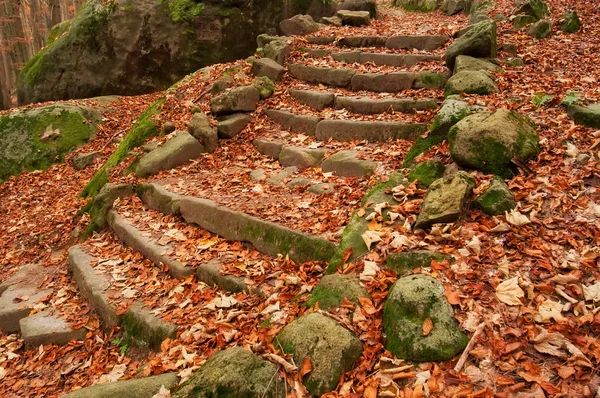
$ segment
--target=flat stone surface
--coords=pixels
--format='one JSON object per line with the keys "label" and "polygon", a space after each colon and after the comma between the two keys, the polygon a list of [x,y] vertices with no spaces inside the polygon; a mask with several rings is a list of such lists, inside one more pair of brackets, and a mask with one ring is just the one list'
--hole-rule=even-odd
{"label": "flat stone surface", "polygon": [[335,96],[334,108],[339,109],[345,109],[353,113],[364,114],[374,114],[394,111],[395,112],[406,112],[406,113],[438,108],[436,99],[421,99],[399,98],[389,98],[373,99],[369,97],[355,97]]}
{"label": "flat stone surface", "polygon": [[427,125],[420,123],[381,122],[342,120],[323,120],[317,125],[316,138],[324,141],[332,138],[339,141],[366,140],[373,142],[377,142],[386,141],[392,139],[401,139],[414,140],[427,130]]}
{"label": "flat stone surface", "polygon": [[243,86],[232,89],[217,96],[211,100],[211,110],[213,114],[218,116],[228,114],[240,112],[251,112],[255,110],[260,97],[259,91],[254,86]]}
{"label": "flat stone surface", "polygon": [[315,135],[316,127],[320,120],[319,118],[308,115],[300,115],[285,111],[270,109],[266,109],[265,113],[269,118],[278,123],[284,128],[294,132],[307,134],[313,136]]}
{"label": "flat stone surface", "polygon": [[243,113],[238,113],[220,118],[217,123],[217,129],[219,138],[224,138],[229,139],[234,137],[242,131],[246,127],[249,122],[251,118],[249,114]]}
{"label": "flat stone surface", "polygon": [[144,178],[156,174],[161,171],[175,168],[197,158],[207,151],[205,147],[192,136],[188,132],[180,131],[161,146],[148,153],[141,158],[136,169],[135,174],[139,177]]}
{"label": "flat stone surface", "polygon": [[334,36],[318,36],[314,37],[309,37],[305,39],[308,43],[320,45],[325,45],[333,43],[336,39],[336,37]]}
{"label": "flat stone surface", "polygon": [[405,49],[434,50],[443,46],[449,39],[449,37],[445,35],[399,35],[390,37],[386,42],[385,47],[392,49]]}
{"label": "flat stone surface", "polygon": [[312,90],[305,90],[289,89],[290,95],[300,102],[314,109],[318,110],[322,110],[333,105],[335,96],[333,93],[328,92],[324,91]]}
{"label": "flat stone surface", "polygon": [[387,65],[390,66],[412,66],[423,62],[440,61],[442,57],[438,55],[418,54],[393,54],[383,53],[361,52],[359,58],[359,62],[362,63],[372,62],[376,65],[383,66]]}
{"label": "flat stone surface", "polygon": [[28,347],[51,344],[62,345],[66,344],[72,340],[80,340],[84,339],[88,329],[83,328],[75,330],[63,319],[59,316],[44,312],[40,312],[20,320],[20,327],[23,340]]}
{"label": "flat stone surface", "polygon": [[162,386],[169,390],[173,389],[178,384],[178,378],[176,373],[168,373],[160,375],[136,379],[119,381],[99,384],[77,390],[63,396],[63,398],[151,398],[158,393]]}
{"label": "flat stone surface", "polygon": [[373,174],[373,173],[377,166],[375,162],[371,160],[362,160],[357,157],[358,153],[350,150],[338,152],[323,161],[320,168],[325,172],[332,172],[338,176],[349,177],[362,177]]}
{"label": "flat stone surface", "polygon": [[342,10],[337,11],[337,16],[341,19],[342,25],[357,26],[365,26],[370,24],[370,13],[367,11],[358,11]]}
{"label": "flat stone surface", "polygon": [[388,36],[352,36],[350,37],[345,37],[338,40],[336,45],[340,47],[385,47]]}
{"label": "flat stone surface", "polygon": [[279,155],[285,143],[284,141],[272,141],[257,139],[253,140],[253,144],[258,151],[262,154],[276,160],[279,158]]}
{"label": "flat stone surface", "polygon": [[394,73],[357,73],[352,77],[351,84],[351,89],[354,91],[361,91],[363,90],[377,92],[398,92],[412,88],[415,77],[415,73],[409,72],[398,72]]}
{"label": "flat stone surface", "polygon": [[291,75],[297,79],[308,82],[325,84],[337,87],[345,87],[349,86],[353,76],[357,73],[354,69],[340,68],[335,68],[301,65],[297,64],[289,65],[289,71]]}
{"label": "flat stone surface", "polygon": [[220,258],[216,258],[206,263],[199,265],[196,271],[196,274],[199,280],[211,286],[217,286],[224,290],[235,293],[245,291],[250,292],[250,287],[245,283],[244,278],[233,275],[226,275],[222,274],[223,262]]}
{"label": "flat stone surface", "polygon": [[265,169],[261,168],[260,168],[250,172],[250,177],[255,181],[262,181],[266,179],[266,174]]}
{"label": "flat stone surface", "polygon": [[291,166],[283,169],[283,170],[276,174],[270,177],[266,180],[269,184],[278,186],[282,184],[285,179],[289,178],[299,170],[296,166]]}
{"label": "flat stone surface", "polygon": [[269,58],[262,58],[253,61],[251,69],[251,73],[259,77],[265,76],[275,82],[280,80],[284,73],[284,68],[274,60]]}
{"label": "flat stone surface", "polygon": [[134,339],[137,343],[148,347],[155,350],[159,350],[162,342],[168,338],[175,339],[177,331],[177,326],[166,322],[152,313],[148,308],[144,307],[141,302],[135,302],[126,312],[123,322],[123,328],[127,336]]}
{"label": "flat stone surface", "polygon": [[166,215],[173,214],[179,214],[179,199],[180,195],[167,191],[158,184],[154,183],[138,183],[136,190],[137,195],[141,198],[145,206],[151,209],[156,210]]}
{"label": "flat stone surface", "polygon": [[295,166],[299,168],[305,168],[317,166],[326,153],[327,151],[323,149],[315,149],[300,147],[288,146],[284,146],[279,156],[279,161],[282,166],[286,167],[291,166]]}

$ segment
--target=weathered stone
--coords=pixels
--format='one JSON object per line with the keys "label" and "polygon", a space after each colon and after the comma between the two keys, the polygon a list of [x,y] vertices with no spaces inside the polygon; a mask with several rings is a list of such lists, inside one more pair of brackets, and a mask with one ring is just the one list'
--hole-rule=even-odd
{"label": "weathered stone", "polygon": [[176,129],[176,127],[174,123],[170,121],[168,121],[163,124],[162,131],[163,134],[166,135],[173,133]]}
{"label": "weathered stone", "polygon": [[317,139],[325,141],[331,138],[340,141],[367,140],[371,142],[383,142],[389,140],[401,139],[414,140],[426,131],[427,127],[425,124],[415,123],[387,122],[379,122],[348,120],[341,119],[339,120],[323,120],[317,126],[315,136]]}
{"label": "weathered stone", "polygon": [[242,86],[223,93],[212,99],[211,104],[211,110],[214,115],[222,115],[239,112],[250,112],[255,110],[260,97],[259,91],[254,86]]}
{"label": "weathered stone", "polygon": [[272,176],[267,179],[267,183],[277,186],[281,185],[284,181],[285,180],[289,178],[299,170],[296,166],[291,166],[283,169],[283,170]]}
{"label": "weathered stone", "polygon": [[408,176],[408,181],[418,181],[422,185],[427,187],[431,185],[434,181],[442,177],[445,170],[444,164],[438,159],[431,159],[424,162],[418,164],[413,167],[410,172]]}
{"label": "weathered stone", "polygon": [[422,204],[422,208],[414,227],[416,229],[422,229],[427,228],[436,223],[448,223],[456,221],[463,214],[463,207],[474,186],[474,180],[469,174],[460,171],[455,174],[449,175],[434,181],[430,186]]}
{"label": "weathered stone", "polygon": [[357,26],[363,26],[370,25],[370,15],[368,11],[357,11],[341,10],[337,12],[337,16],[341,19],[342,25]]}
{"label": "weathered stone", "polygon": [[329,194],[334,192],[335,187],[333,184],[329,183],[316,183],[311,185],[308,189],[308,191],[314,194],[319,195]]}
{"label": "weathered stone", "polygon": [[75,330],[63,319],[60,317],[43,311],[27,317],[20,320],[20,328],[22,337],[26,345],[31,348],[41,345],[53,344],[60,345],[64,345],[73,340],[84,340],[88,329],[82,328]]}
{"label": "weathered stone", "polygon": [[423,62],[440,61],[442,56],[430,54],[402,54],[367,52],[360,52],[358,62],[363,63],[373,62],[376,65],[384,66],[382,65],[395,66],[412,66]]}
{"label": "weathered stone", "polygon": [[504,43],[500,48],[501,50],[513,55],[517,55],[518,53],[518,49],[516,45],[509,43]]}
{"label": "weathered stone", "polygon": [[289,89],[289,94],[301,103],[306,105],[314,109],[318,110],[322,110],[333,105],[335,96],[333,93],[324,91],[314,90],[305,90]]}
{"label": "weathered stone", "polygon": [[280,29],[283,34],[288,36],[303,35],[307,35],[315,32],[319,30],[319,26],[313,19],[310,15],[297,15],[293,17],[282,21],[281,21],[279,25]]}
{"label": "weathered stone", "polygon": [[324,160],[321,165],[321,169],[325,172],[332,172],[338,176],[349,177],[362,177],[373,174],[377,166],[375,162],[371,160],[362,160],[357,157],[358,153],[350,150],[345,150],[338,152]]}
{"label": "weathered stone", "polygon": [[335,251],[335,244],[323,238],[290,229],[274,223],[262,220],[258,218],[220,206],[211,200],[189,197],[182,197],[180,204],[181,213],[186,222],[195,223],[207,230],[228,239],[251,243],[258,251],[274,257],[281,254],[300,264],[309,261],[328,261]]}
{"label": "weathered stone", "polygon": [[441,8],[443,12],[447,14],[448,15],[453,15],[458,13],[466,9],[467,5],[467,0],[443,0]]}
{"label": "weathered stone", "polygon": [[277,41],[285,43],[291,43],[293,40],[293,38],[289,36],[281,36],[266,34],[262,34],[258,35],[256,39],[257,45],[259,48],[263,48],[270,43],[273,42]]}
{"label": "weathered stone", "polygon": [[533,37],[539,40],[549,37],[552,33],[552,26],[550,22],[546,20],[540,20],[532,25],[527,32],[528,35]]}
{"label": "weathered stone", "polygon": [[513,27],[516,29],[520,29],[526,26],[534,23],[538,20],[536,17],[528,15],[519,15],[515,16],[512,22],[513,22]]}
{"label": "weathered stone", "polygon": [[268,58],[263,58],[255,60],[252,64],[251,73],[259,77],[264,76],[268,77],[271,81],[279,81],[282,77],[284,73],[284,68],[278,63],[272,59]]}
{"label": "weathered stone", "polygon": [[108,213],[112,207],[116,199],[130,196],[134,194],[133,187],[129,184],[118,184],[106,183],[92,200],[88,210],[90,217],[95,226],[101,229],[107,228],[108,223]]}
{"label": "weathered stone", "polygon": [[285,142],[281,141],[270,141],[258,139],[253,140],[253,144],[258,151],[262,154],[267,156],[275,160],[277,160]]}
{"label": "weathered stone", "polygon": [[421,88],[434,89],[440,89],[444,87],[448,79],[445,74],[436,73],[428,71],[422,71],[416,74],[415,79],[413,83],[413,88],[417,89]]}
{"label": "weathered stone", "polygon": [[523,60],[519,58],[513,57],[509,57],[504,60],[504,62],[508,65],[515,67],[523,66],[524,64]]}
{"label": "weathered stone", "polygon": [[201,144],[191,135],[184,131],[180,131],[161,146],[151,152],[144,155],[140,160],[136,168],[135,172],[138,177],[144,178],[156,174],[161,171],[172,169],[187,163],[191,160],[198,158],[201,154],[206,152],[205,147]]}
{"label": "weathered stone", "polygon": [[450,96],[445,99],[436,115],[430,129],[431,136],[446,137],[450,128],[465,117],[474,113],[484,110],[484,108],[479,106],[471,106],[466,102],[462,101],[460,96]]}
{"label": "weathered stone", "polygon": [[[468,342],[468,337],[460,331],[458,324],[454,317],[452,308],[444,296],[444,287],[440,282],[430,276],[422,275],[412,275],[401,278],[392,286],[384,308],[383,325],[386,338],[385,346],[392,354],[401,359],[423,362],[436,362],[449,360],[463,350]],[[433,324],[433,329],[424,337],[423,324],[428,318]]]}
{"label": "weathered stone", "polygon": [[206,152],[212,153],[218,146],[218,134],[217,129],[212,126],[211,120],[205,113],[195,113],[188,125],[188,132],[194,138],[203,146]]}
{"label": "weathered stone", "polygon": [[469,22],[472,26],[481,22],[489,22],[493,20],[486,14],[482,12],[475,12],[470,15],[469,20]]}
{"label": "weathered stone", "polygon": [[344,299],[359,305],[359,297],[369,297],[366,289],[362,286],[357,278],[351,275],[337,274],[331,274],[323,277],[313,291],[307,305],[313,307],[318,303],[320,309],[326,310],[332,307],[338,307],[343,303]]}
{"label": "weathered stone", "polygon": [[177,327],[174,325],[166,322],[152,313],[149,309],[145,308],[141,302],[135,302],[128,310],[124,317],[122,326],[125,332],[126,336],[138,345],[147,346],[154,350],[160,349],[161,343],[168,338],[174,339],[176,337]]}
{"label": "weathered stone", "polygon": [[356,63],[360,62],[360,58],[361,52],[359,51],[354,51],[350,52],[335,52],[330,53],[331,56],[334,60],[342,62],[351,63]]}
{"label": "weathered stone", "polygon": [[306,48],[303,47],[299,48],[299,51],[309,54],[312,57],[318,58],[322,58],[327,57],[332,54],[332,51],[328,49],[314,48]]}
{"label": "weathered stone", "polygon": [[575,10],[571,10],[566,12],[562,15],[560,30],[569,33],[575,33],[582,28],[582,23],[578,16],[577,12]]}
{"label": "weathered stone", "polygon": [[465,55],[460,55],[455,59],[454,74],[462,71],[471,70],[476,71],[481,70],[491,72],[499,72],[503,70],[496,64],[490,61],[484,59],[476,58]]}
{"label": "weathered stone", "polygon": [[304,187],[308,186],[312,183],[311,179],[300,177],[298,177],[291,180],[287,183],[287,187],[291,188]]}
{"label": "weathered stone", "polygon": [[497,32],[496,23],[492,21],[485,21],[476,24],[466,33],[452,43],[446,52],[445,61],[449,68],[453,68],[457,56],[462,55],[468,55],[480,58],[495,58],[497,53]]}
{"label": "weathered stone", "polygon": [[308,82],[319,83],[339,87],[345,87],[349,86],[353,76],[357,73],[354,69],[340,68],[335,68],[311,66],[293,64],[289,66],[289,71],[292,76],[300,80]]}
{"label": "weathered stone", "polygon": [[363,91],[361,90],[377,92],[398,92],[412,88],[415,77],[415,73],[409,72],[397,72],[393,73],[358,73],[354,74],[351,80],[351,89],[354,91]]}
{"label": "weathered stone", "polygon": [[498,89],[490,75],[486,71],[470,70],[469,70],[459,72],[451,77],[448,81],[445,88],[445,95],[450,95],[466,93],[467,94],[474,94],[485,95],[498,92]]}
{"label": "weathered stone", "polygon": [[305,168],[317,166],[326,153],[327,151],[323,149],[315,149],[300,147],[288,146],[284,146],[279,156],[279,161],[282,166],[286,167],[291,166],[295,166],[299,168]]}
{"label": "weathered stone", "polygon": [[219,138],[232,138],[239,134],[247,125],[250,121],[250,115],[243,113],[237,113],[231,115],[219,118],[217,124],[217,130]]}
{"label": "weathered stone", "polygon": [[394,0],[393,3],[394,5],[399,6],[408,11],[432,12],[436,10],[441,3],[437,0]]}
{"label": "weathered stone", "polygon": [[476,203],[479,204],[485,213],[492,216],[501,215],[516,208],[516,202],[514,196],[501,177],[495,176],[492,180],[489,187],[476,199]]}
{"label": "weathered stone", "polygon": [[375,99],[368,97],[354,97],[336,96],[334,106],[337,109],[345,109],[353,113],[364,114],[374,114],[388,112],[402,112],[411,113],[415,111],[422,111],[436,108],[437,104],[436,100],[430,99],[390,98]]}
{"label": "weathered stone", "polygon": [[95,151],[79,154],[73,159],[73,167],[77,170],[82,170],[92,165],[96,159],[100,156],[100,152]]}
{"label": "weathered stone", "polygon": [[437,261],[439,262],[450,259],[447,256],[424,250],[419,250],[415,251],[411,251],[387,254],[386,266],[396,272],[399,277],[417,268],[423,268],[430,267],[432,261]]}
{"label": "weathered stone", "polygon": [[271,97],[275,92],[277,88],[276,86],[270,78],[266,76],[261,76],[263,77],[258,77],[254,79],[252,83],[255,89],[258,90],[260,99],[264,100]]}
{"label": "weathered stone", "polygon": [[266,173],[265,169],[261,168],[257,169],[256,169],[250,172],[250,176],[253,181],[262,181],[266,179]]}
{"label": "weathered stone", "polygon": [[526,116],[522,116],[515,112],[504,109],[499,109],[492,112],[488,111],[471,115],[463,119],[450,129],[448,137],[452,159],[459,165],[497,174],[505,174],[509,164],[515,156],[523,162],[538,155],[540,151],[539,142],[539,137],[536,131],[536,125]]}
{"label": "weathered stone", "polygon": [[540,0],[527,0],[524,4],[519,7],[514,13],[515,15],[520,14],[524,14],[532,16],[538,19],[538,20],[542,19],[548,15],[548,7],[544,1]]}
{"label": "weathered stone", "polygon": [[600,104],[595,104],[585,107],[573,104],[570,104],[567,109],[568,115],[574,120],[575,124],[582,125],[588,127],[600,129]]}
{"label": "weathered stone", "polygon": [[315,135],[316,128],[321,119],[308,115],[300,115],[285,111],[270,109],[266,109],[264,112],[269,118],[278,123],[285,129],[288,129],[294,132],[307,134],[313,136]]}
{"label": "weathered stone", "polygon": [[169,269],[169,273],[174,277],[179,278],[183,278],[193,273],[193,268],[166,254],[165,254],[165,248],[148,237],[127,220],[114,211],[110,211],[108,217],[108,221],[111,228],[118,237],[126,244],[140,253],[147,259],[154,263],[158,267],[162,267],[162,265],[167,265]]}
{"label": "weathered stone", "polygon": [[[227,89],[233,87],[234,83],[235,83],[232,77],[228,74],[216,80],[211,87],[210,92],[212,95],[216,95],[223,92]],[[194,113],[198,113],[196,112],[191,112]]]}
{"label": "weathered stone", "polygon": [[388,36],[352,36],[342,38],[337,41],[336,45],[340,47],[385,47]]}
{"label": "weathered stone", "polygon": [[139,182],[136,187],[136,194],[139,196],[146,207],[160,212],[166,215],[174,214],[179,215],[179,201],[180,195],[167,191],[158,184],[152,183],[143,183]]}
{"label": "weathered stone", "polygon": [[286,384],[278,374],[278,368],[271,363],[262,359],[251,352],[241,347],[236,347],[215,352],[201,368],[193,374],[191,378],[176,391],[172,398],[250,397],[273,398],[285,398]]}
{"label": "weathered stone", "polygon": [[301,363],[308,358],[312,366],[312,371],[304,377],[303,383],[312,395],[319,397],[335,388],[342,374],[351,369],[354,363],[362,354],[363,348],[359,339],[346,329],[338,324],[333,320],[323,315],[316,313],[312,313],[300,317],[282,329],[277,338],[285,353],[292,353],[295,363]]}
{"label": "weathered stone", "polygon": [[342,26],[342,20],[340,17],[336,16],[331,16],[333,17],[325,17],[321,18],[320,23],[325,25],[329,25],[338,27]]}
{"label": "weathered stone", "polygon": [[197,269],[196,273],[198,280],[203,282],[211,286],[217,286],[222,289],[231,292],[236,293],[245,291],[250,292],[249,286],[244,282],[244,278],[233,275],[222,275],[223,263],[219,258],[215,258],[206,263],[200,264]]}
{"label": "weathered stone", "polygon": [[368,11],[372,19],[377,17],[377,0],[339,0],[337,8],[339,10],[362,11]]}
{"label": "weathered stone", "polygon": [[64,398],[151,398],[160,391],[163,386],[169,391],[176,386],[178,382],[178,378],[176,373],[166,373],[161,375],[128,380],[104,383],[95,385],[74,391],[61,397]]}
{"label": "weathered stone", "polygon": [[319,45],[327,45],[331,44],[336,41],[336,37],[334,36],[316,36],[312,37],[309,37],[305,39],[308,43]]}
{"label": "weathered stone", "polygon": [[450,37],[443,35],[400,35],[389,37],[387,40],[385,46],[390,49],[414,49],[431,51],[443,47]]}

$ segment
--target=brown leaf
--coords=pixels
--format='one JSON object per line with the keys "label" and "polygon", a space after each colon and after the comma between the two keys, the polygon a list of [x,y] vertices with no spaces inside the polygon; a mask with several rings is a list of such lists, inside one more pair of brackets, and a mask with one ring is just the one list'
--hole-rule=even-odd
{"label": "brown leaf", "polygon": [[311,372],[312,370],[312,365],[310,359],[308,357],[303,360],[300,373],[302,377]]}
{"label": "brown leaf", "polygon": [[460,303],[460,298],[458,292],[451,287],[450,285],[446,285],[444,294],[450,304],[455,305],[461,304]]}
{"label": "brown leaf", "polygon": [[425,336],[429,335],[432,330],[433,330],[434,326],[432,321],[430,318],[426,318],[422,326],[422,335]]}

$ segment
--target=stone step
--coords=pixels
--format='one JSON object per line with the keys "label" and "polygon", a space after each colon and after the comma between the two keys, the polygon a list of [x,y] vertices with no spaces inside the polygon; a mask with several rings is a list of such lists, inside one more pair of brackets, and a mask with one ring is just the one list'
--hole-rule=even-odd
{"label": "stone step", "polygon": [[63,398],[104,398],[108,397],[123,398],[150,398],[161,395],[160,392],[163,387],[169,390],[173,389],[178,383],[179,379],[176,373],[165,373],[160,375],[127,380],[116,381],[99,384],[94,385],[71,392],[63,396]]}
{"label": "stone step", "polygon": [[297,79],[307,82],[327,85],[335,87],[346,88],[355,91],[390,92],[399,92],[410,89],[425,88],[439,89],[443,88],[446,82],[446,77],[442,74],[427,71],[413,72],[371,73],[362,73],[350,68],[339,68],[312,66],[296,64],[292,64],[288,66],[290,74]]}
{"label": "stone step", "polygon": [[450,37],[446,35],[398,35],[389,37],[383,36],[356,36],[346,37],[338,39],[336,45],[340,47],[354,47],[358,48],[367,47],[385,47],[391,49],[413,49],[430,51],[443,47]]}
{"label": "stone step", "polygon": [[[294,131],[314,136],[318,139],[325,141],[329,139],[333,139],[341,141],[366,140],[370,142],[380,142],[398,139],[414,140],[427,131],[427,125],[424,123],[411,123],[379,121],[370,121],[335,119],[320,119],[314,130]],[[290,123],[285,121],[293,120],[298,116],[290,112],[278,110],[269,112],[268,115],[271,119],[280,124],[285,128],[289,128]]]}
{"label": "stone step", "polygon": [[[186,222],[195,224],[226,239],[250,243],[260,252],[275,257],[281,254],[300,264],[309,261],[328,261],[335,251],[335,244],[326,239],[303,232],[297,231],[273,222],[267,221],[217,204],[213,200],[189,196],[175,195],[172,200],[178,202],[178,207],[182,217]],[[164,195],[167,190],[148,187],[146,194],[141,196],[146,206],[150,206],[158,200],[147,200],[153,190]]]}
{"label": "stone step", "polygon": [[[312,108],[320,111],[327,107],[331,107],[337,109],[345,109],[353,113],[362,114],[375,114],[389,112],[403,112],[408,113],[432,109],[436,109],[438,105],[436,100],[431,98],[420,99],[404,98],[397,98],[393,97],[385,98],[355,97],[339,95],[325,91],[289,89],[290,95],[300,102]],[[272,110],[266,110],[267,115],[272,118],[277,117]],[[292,126],[285,126],[293,131]],[[314,124],[315,130],[318,119]]]}
{"label": "stone step", "polygon": [[304,52],[315,58],[322,58],[327,56],[331,56],[333,60],[351,63],[372,63],[378,66],[392,66],[396,67],[411,66],[427,62],[438,62],[442,59],[441,55],[427,54],[400,54],[376,52],[350,51],[352,52],[338,52],[325,49],[305,49]]}

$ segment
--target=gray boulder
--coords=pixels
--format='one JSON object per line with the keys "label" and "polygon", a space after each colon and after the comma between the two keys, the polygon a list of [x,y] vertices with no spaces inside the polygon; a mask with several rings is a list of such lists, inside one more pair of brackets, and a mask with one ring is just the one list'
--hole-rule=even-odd
{"label": "gray boulder", "polygon": [[226,116],[225,116],[218,119],[217,126],[218,138],[232,138],[239,134],[242,130],[246,127],[250,120],[250,115],[243,113],[238,113]]}
{"label": "gray boulder", "polygon": [[262,359],[251,352],[241,347],[235,347],[216,352],[209,359],[190,379],[175,392],[172,398],[208,398],[229,396],[235,397],[285,398],[285,382],[279,377],[277,367],[271,363]]}
{"label": "gray boulder", "polygon": [[467,0],[443,0],[441,8],[443,12],[447,14],[448,15],[453,15],[458,13],[464,10],[467,6]]}
{"label": "gray boulder", "polygon": [[219,95],[211,100],[211,109],[212,113],[218,116],[239,112],[250,112],[255,110],[257,104],[260,99],[260,92],[253,86],[242,86],[230,90]]}
{"label": "gray boulder", "polygon": [[[398,358],[413,361],[426,362],[431,361],[436,362],[449,360],[463,350],[468,342],[467,336],[461,332],[455,319],[452,308],[444,296],[444,286],[434,278],[424,275],[411,275],[400,279],[392,286],[384,308],[383,325],[386,338],[385,347]],[[425,336],[423,325],[428,318],[432,323],[434,328]]]}
{"label": "gray boulder", "polygon": [[513,14],[516,15],[520,14],[524,14],[535,17],[538,20],[545,18],[548,14],[549,10],[547,4],[542,0],[528,0],[520,6]]}
{"label": "gray boulder", "polygon": [[372,19],[377,17],[377,0],[340,0],[337,6],[337,10],[364,11],[368,11]]}
{"label": "gray boulder", "polygon": [[526,26],[534,23],[538,20],[536,17],[528,15],[518,15],[514,17],[513,22],[513,27],[516,29],[520,29]]}
{"label": "gray boulder", "polygon": [[285,65],[291,53],[291,48],[288,44],[288,40],[274,40],[269,42],[262,47],[257,50],[257,52],[261,57],[266,58],[272,59],[280,65]]}
{"label": "gray boulder", "polygon": [[466,70],[457,73],[450,78],[446,84],[445,91],[445,95],[463,94],[461,93],[470,94],[474,94],[485,95],[498,92],[498,89],[490,75],[486,71]]}
{"label": "gray boulder", "polygon": [[460,171],[454,174],[448,175],[435,181],[431,184],[423,202],[421,210],[414,227],[423,229],[427,228],[436,223],[448,223],[456,221],[462,214],[464,205],[474,186],[474,180],[469,174]]}
{"label": "gray boulder", "polygon": [[341,10],[337,12],[337,16],[341,19],[342,25],[357,26],[363,26],[370,25],[370,15],[368,11],[355,11]]}
{"label": "gray boulder", "polygon": [[94,151],[92,152],[82,153],[77,155],[72,162],[75,170],[82,170],[92,165],[96,159],[100,156],[100,152]]}
{"label": "gray boulder", "polygon": [[325,25],[338,26],[336,27],[342,26],[342,22],[341,18],[337,16],[332,16],[334,17],[325,17],[321,18],[320,23]]}
{"label": "gray boulder", "polygon": [[498,47],[497,42],[497,29],[495,21],[484,21],[474,25],[470,30],[454,41],[446,51],[445,60],[446,64],[452,69],[458,55],[468,55],[481,58],[495,58],[496,56]]}
{"label": "gray boulder", "polygon": [[281,21],[279,25],[280,29],[284,35],[292,36],[299,35],[307,35],[315,32],[319,30],[319,26],[313,19],[310,15],[300,15],[300,14],[291,18]]}
{"label": "gray boulder", "polygon": [[321,169],[325,172],[332,172],[336,175],[346,177],[362,177],[373,174],[377,166],[375,162],[371,160],[364,160],[357,157],[357,152],[350,150],[344,150],[336,153],[322,162]]}
{"label": "gray boulder", "polygon": [[291,166],[295,166],[299,168],[316,167],[327,151],[323,149],[314,149],[290,146],[284,146],[279,155],[279,161],[282,166],[286,167]]}
{"label": "gray boulder", "polygon": [[504,181],[501,177],[495,176],[491,182],[489,187],[480,195],[476,198],[476,203],[479,204],[485,213],[491,216],[501,215],[516,208],[516,201],[514,196]]}
{"label": "gray boulder", "polygon": [[176,373],[166,373],[161,375],[99,384],[74,391],[63,396],[63,398],[113,398],[117,397],[122,398],[151,398],[160,391],[163,386],[169,391],[176,386],[178,382],[178,378]]}
{"label": "gray boulder", "polygon": [[285,143],[286,142],[280,141],[270,141],[258,139],[254,139],[253,144],[258,152],[275,160],[277,160],[282,149]]}
{"label": "gray boulder", "polygon": [[465,117],[472,114],[483,110],[484,108],[477,106],[471,106],[466,102],[461,100],[461,96],[450,96],[445,99],[437,113],[430,128],[430,134],[434,136],[446,137],[450,128]]}
{"label": "gray boulder", "polygon": [[552,33],[552,26],[550,22],[546,20],[540,20],[532,25],[528,30],[527,34],[539,40],[549,37]]}
{"label": "gray boulder", "polygon": [[571,10],[566,12],[562,15],[560,29],[561,30],[568,33],[574,33],[578,31],[582,28],[582,23],[578,16],[577,12],[575,10]]}
{"label": "gray boulder", "polygon": [[155,174],[163,170],[168,170],[177,167],[197,158],[206,151],[205,147],[201,144],[191,135],[188,132],[180,131],[161,146],[155,149],[141,158],[136,168],[135,173],[138,177],[144,178]]}
{"label": "gray boulder", "polygon": [[191,135],[202,144],[206,152],[212,153],[218,146],[218,136],[217,129],[212,126],[210,118],[205,113],[195,113],[188,125],[188,130]]}
{"label": "gray boulder", "polygon": [[594,104],[586,106],[586,107],[573,104],[568,106],[567,111],[569,116],[574,120],[575,124],[582,125],[588,127],[600,129],[600,104]]}
{"label": "gray boulder", "polygon": [[335,95],[331,92],[327,92],[316,90],[299,90],[291,88],[288,90],[289,94],[301,103],[306,105],[317,110],[322,110],[333,105],[335,99]]}
{"label": "gray boulder", "polygon": [[307,305],[313,308],[318,302],[319,308],[325,310],[334,307],[339,307],[345,299],[358,305],[360,304],[359,297],[369,297],[366,289],[362,286],[357,278],[351,275],[337,274],[325,275],[312,292],[312,293]]}
{"label": "gray boulder", "polygon": [[312,395],[318,397],[335,389],[342,374],[350,369],[363,352],[361,341],[349,331],[330,318],[318,313],[312,313],[300,317],[285,327],[276,338],[285,353],[291,353],[296,364],[302,364],[305,358],[309,358],[312,365],[312,371],[304,376],[304,384]]}
{"label": "gray boulder", "polygon": [[488,111],[471,115],[463,119],[450,129],[448,137],[452,159],[459,165],[497,174],[506,174],[507,168],[512,159],[516,157],[523,162],[538,155],[540,151],[539,142],[539,137],[536,131],[536,125],[526,116],[522,116],[515,112],[504,109],[494,111]]}
{"label": "gray boulder", "polygon": [[261,58],[253,61],[251,69],[251,73],[259,77],[268,77],[272,81],[279,81],[282,77],[284,73],[284,68],[279,64],[275,61],[269,58]]}
{"label": "gray boulder", "polygon": [[488,60],[479,58],[475,58],[470,56],[464,55],[460,55],[455,59],[454,74],[462,71],[469,70],[475,70],[473,71],[481,70],[491,72],[499,72],[503,70],[496,64]]}

